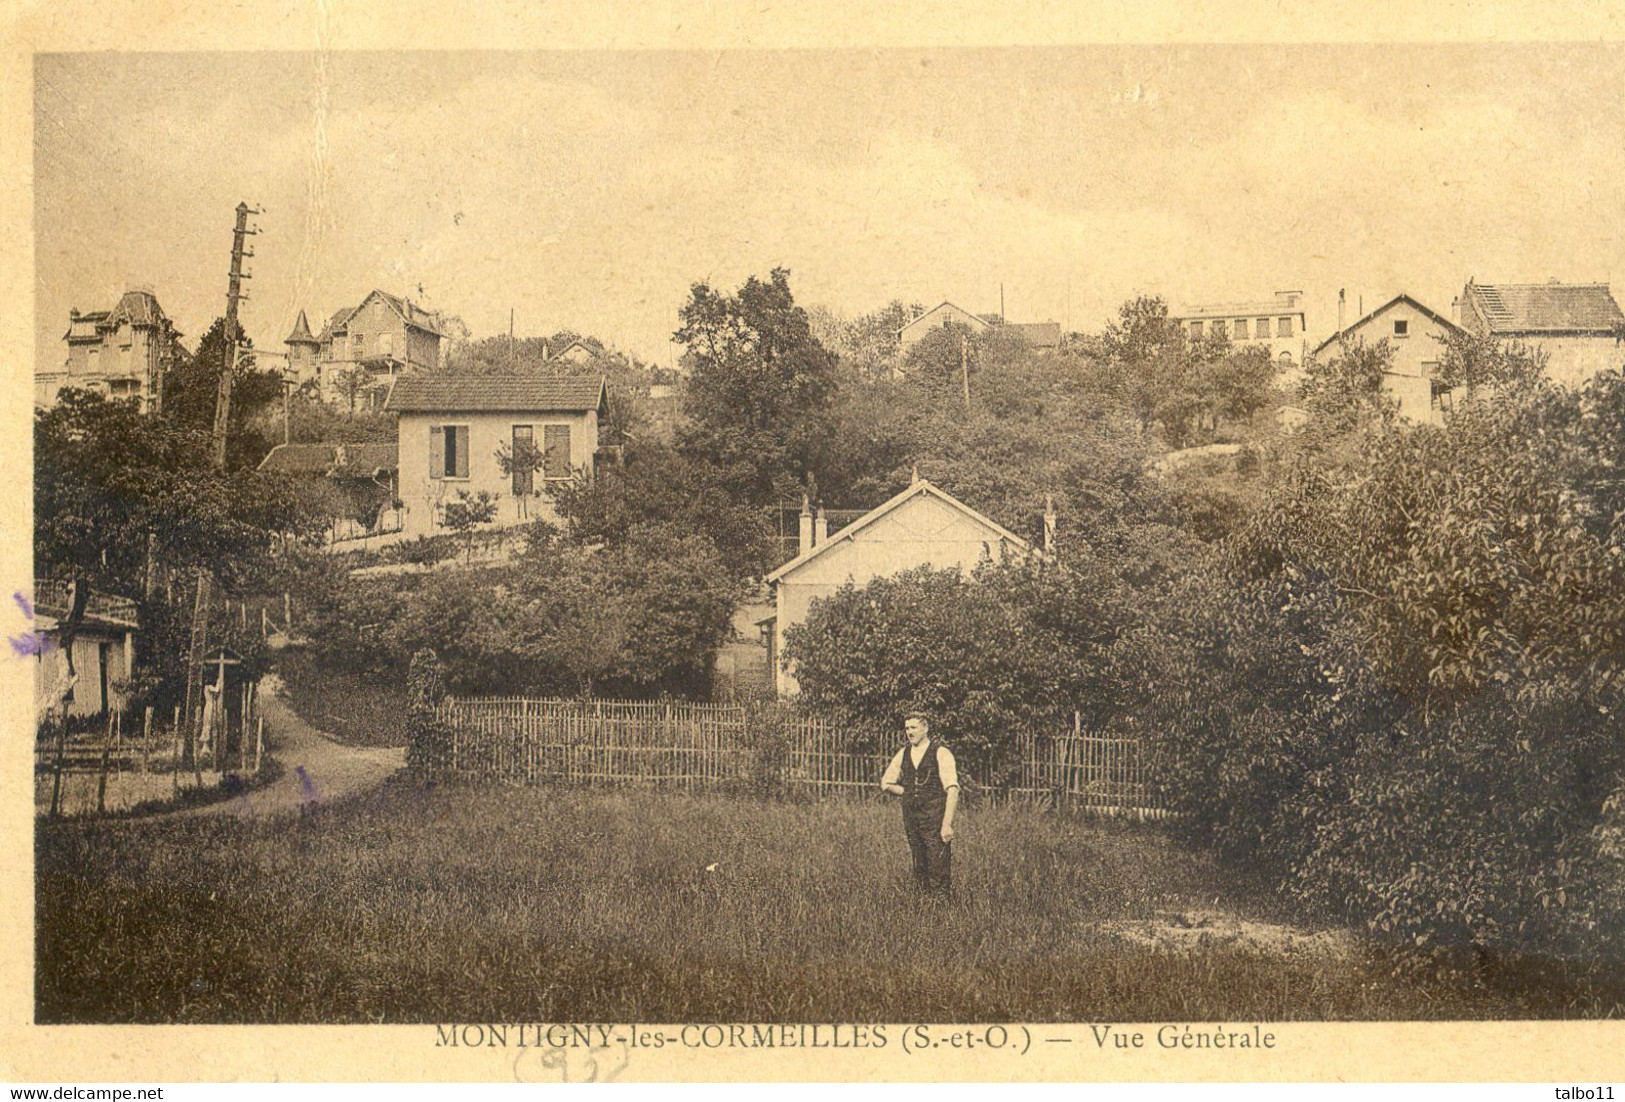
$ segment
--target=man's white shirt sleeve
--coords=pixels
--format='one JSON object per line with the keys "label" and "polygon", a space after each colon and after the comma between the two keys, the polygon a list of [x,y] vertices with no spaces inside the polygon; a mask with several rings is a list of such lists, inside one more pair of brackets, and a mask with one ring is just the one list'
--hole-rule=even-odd
{"label": "man's white shirt sleeve", "polygon": [[958,786],[956,763],[952,753],[946,746],[938,746],[937,751],[937,758],[940,778],[944,789],[954,788]]}
{"label": "man's white shirt sleeve", "polygon": [[884,773],[881,782],[882,787],[898,784],[900,780],[903,753],[906,752],[906,746],[898,751],[891,761]]}

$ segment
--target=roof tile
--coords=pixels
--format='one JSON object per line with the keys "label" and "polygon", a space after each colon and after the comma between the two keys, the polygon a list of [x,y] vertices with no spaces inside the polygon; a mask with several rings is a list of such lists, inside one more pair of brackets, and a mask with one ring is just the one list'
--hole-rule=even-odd
{"label": "roof tile", "polygon": [[1481,315],[1487,319],[1492,333],[1611,331],[1625,323],[1625,317],[1606,284],[1468,284],[1467,291],[1474,299]]}
{"label": "roof tile", "polygon": [[471,411],[578,411],[600,408],[603,400],[604,382],[602,377],[475,375],[415,375],[398,378],[385,408],[396,412]]}

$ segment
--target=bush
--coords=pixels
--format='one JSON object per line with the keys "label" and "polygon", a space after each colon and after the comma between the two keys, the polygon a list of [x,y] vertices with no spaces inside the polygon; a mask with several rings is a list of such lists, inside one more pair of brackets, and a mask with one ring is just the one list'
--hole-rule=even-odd
{"label": "bush", "polygon": [[[1069,724],[1081,675],[1062,641],[1004,603],[993,589],[964,578],[955,570],[934,571],[925,566],[857,587],[850,582],[831,596],[814,602],[807,620],[786,632],[785,655],[794,664],[803,702],[816,712],[831,716],[866,741],[899,729],[906,708],[924,706],[934,713],[933,732],[956,748],[971,775],[998,784],[1016,766],[1016,740],[1021,733],[1049,732]],[[852,750],[879,751],[878,743],[852,746]]]}
{"label": "bush", "polygon": [[1520,387],[1469,406],[1447,428],[1395,426],[1366,434],[1358,455],[1283,482],[1253,521],[1228,542],[1228,568],[1192,584],[1120,648],[1123,665],[1145,671],[1141,709],[1172,749],[1171,797],[1192,829],[1233,860],[1269,871],[1294,900],[1415,946],[1619,959],[1625,952],[1617,821],[1625,780],[1625,533],[1616,461],[1625,414],[1625,380],[1605,375],[1581,395],[1532,386],[1519,375]]}
{"label": "bush", "polygon": [[443,665],[434,651],[425,649],[413,654],[407,680],[408,695],[406,767],[421,778],[439,776],[451,761],[451,741],[453,734],[449,726],[439,719],[438,710],[446,695]]}

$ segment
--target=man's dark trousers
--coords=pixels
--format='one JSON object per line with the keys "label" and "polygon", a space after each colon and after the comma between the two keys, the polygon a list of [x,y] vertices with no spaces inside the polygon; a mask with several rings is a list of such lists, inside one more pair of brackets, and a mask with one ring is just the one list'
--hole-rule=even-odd
{"label": "man's dark trousers", "polygon": [[910,750],[905,747],[899,781],[904,790],[902,805],[905,830],[912,856],[914,874],[919,887],[931,892],[945,894],[949,891],[951,875],[951,846],[941,839],[941,830],[946,804],[946,793],[942,786],[937,757],[937,745],[930,744],[919,765],[915,767]]}
{"label": "man's dark trousers", "polygon": [[941,840],[942,810],[940,804],[934,811],[923,814],[911,814],[905,809],[905,829],[913,860],[913,870],[917,885],[929,892],[947,894],[951,880],[951,845]]}

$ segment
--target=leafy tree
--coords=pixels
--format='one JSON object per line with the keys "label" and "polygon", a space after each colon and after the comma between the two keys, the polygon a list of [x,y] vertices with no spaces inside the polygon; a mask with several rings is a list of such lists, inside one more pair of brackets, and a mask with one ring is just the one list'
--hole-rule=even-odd
{"label": "leafy tree", "polygon": [[1467,397],[1480,392],[1492,395],[1526,395],[1538,389],[1545,380],[1549,356],[1543,348],[1516,342],[1504,345],[1493,339],[1458,330],[1450,332],[1444,340],[1437,378],[1442,385],[1461,389]]}
{"label": "leafy tree", "polygon": [[775,269],[766,282],[751,276],[735,295],[723,294],[699,282],[680,312],[681,326],[674,338],[685,347],[689,376],[684,401],[688,420],[680,441],[683,450],[718,467],[743,498],[760,506],[794,493],[814,475],[829,441],[829,407],[836,388],[835,359],[812,335],[806,313],[794,303],[787,270]]}
{"label": "leafy tree", "polygon": [[1079,682],[1075,661],[1061,640],[1000,600],[998,592],[961,576],[957,570],[934,571],[925,566],[858,586],[848,583],[831,596],[814,602],[806,621],[786,631],[785,658],[793,664],[805,705],[839,720],[861,740],[855,749],[880,750],[910,704],[930,707],[937,718],[934,726],[964,760],[967,773],[992,783],[1002,780],[1018,759],[1016,739],[1022,734],[1051,734],[1069,727]]}
{"label": "leafy tree", "polygon": [[[221,372],[231,366],[233,351],[223,318],[216,318],[203,335],[193,356],[181,360],[166,374],[163,407],[163,418],[180,428],[207,434],[213,431]],[[280,409],[282,386],[280,373],[259,369],[251,353],[246,353],[238,360],[227,427],[227,466],[236,469],[256,467],[273,445],[280,441],[280,433],[266,435],[264,415],[271,409]],[[251,348],[252,342],[244,336],[244,347]]]}
{"label": "leafy tree", "polygon": [[[1471,945],[1508,952],[1619,953],[1619,864],[1602,843],[1625,769],[1619,717],[1625,698],[1625,564],[1615,463],[1625,380],[1611,372],[1578,394],[1527,379],[1460,409],[1447,427],[1395,425],[1363,436],[1361,449],[1342,468],[1297,467],[1230,549],[1229,570],[1165,608],[1164,631],[1145,633],[1127,659],[1145,672],[1144,714],[1175,743],[1173,791],[1193,825],[1238,858],[1272,870],[1298,899],[1419,945]],[[1361,394],[1359,368],[1372,362],[1368,350],[1323,392]]]}
{"label": "leafy tree", "polygon": [[498,506],[497,499],[487,491],[482,490],[472,496],[466,491],[458,491],[456,498],[443,506],[443,524],[464,539],[466,557],[472,561],[473,535],[478,526],[491,522],[495,518]]}
{"label": "leafy tree", "polygon": [[724,573],[729,579],[759,576],[771,567],[768,523],[760,511],[738,501],[715,469],[661,445],[639,445],[629,450],[624,464],[600,466],[592,480],[565,484],[555,491],[556,507],[578,543],[625,546],[639,527],[663,530],[676,537],[699,536],[714,546]]}
{"label": "leafy tree", "polygon": [[838,355],[847,373],[858,379],[873,379],[887,377],[899,367],[900,329],[925,311],[919,303],[907,304],[895,299],[884,307],[848,319],[825,307],[813,307],[808,311],[813,333],[820,343]]}
{"label": "leafy tree", "polygon": [[1161,298],[1139,297],[1124,304],[1100,338],[1085,345],[1085,352],[1109,365],[1112,391],[1138,421],[1143,433],[1158,423],[1169,446],[1182,447],[1194,443],[1201,427],[1227,406],[1249,414],[1263,405],[1257,389],[1262,368],[1248,356],[1238,360],[1231,369],[1215,368],[1235,354],[1226,337],[1210,335],[1195,339],[1171,318]]}
{"label": "leafy tree", "polygon": [[311,639],[321,662],[357,674],[396,682],[413,653],[432,645],[442,661],[451,690],[467,694],[515,693],[651,697],[666,693],[705,698],[717,648],[726,636],[738,588],[724,574],[708,542],[639,531],[622,548],[585,547],[567,539],[533,539],[524,555],[512,563],[374,580],[332,578],[314,594]]}
{"label": "leafy tree", "polygon": [[[246,470],[214,470],[210,434],[138,412],[135,403],[69,389],[52,408],[36,411],[34,489],[36,570],[42,575],[78,582],[81,593],[94,589],[139,599],[144,641],[137,654],[140,672],[168,700],[184,676],[185,635],[190,616],[190,583],[197,569],[207,570],[228,593],[252,593],[280,584],[288,575],[291,560],[272,549],[316,534],[320,526],[283,480]],[[168,597],[177,580],[181,583],[173,606]]]}
{"label": "leafy tree", "polygon": [[[294,391],[288,400],[292,443],[394,443],[398,437],[395,414],[361,409],[351,413],[323,400],[311,383]],[[263,410],[254,428],[261,436],[281,441],[284,425],[280,406]]]}
{"label": "leafy tree", "polygon": [[1276,384],[1277,366],[1267,347],[1256,345],[1236,346],[1226,355],[1206,368],[1204,376],[1205,388],[1210,396],[1210,408],[1212,417],[1251,423],[1256,414],[1268,408],[1278,400]]}
{"label": "leafy tree", "polygon": [[[511,479],[516,475],[520,476],[522,484],[533,487],[536,473],[544,469],[546,460],[545,454],[532,439],[516,440],[511,446],[507,443],[500,444],[494,456],[503,473]],[[520,516],[528,516],[528,493],[518,495]]]}
{"label": "leafy tree", "polygon": [[1300,386],[1300,397],[1307,409],[1334,432],[1348,431],[1363,421],[1390,416],[1397,406],[1383,392],[1383,378],[1392,366],[1393,348],[1385,338],[1373,344],[1358,342],[1342,344],[1331,356],[1312,358],[1306,362]]}
{"label": "leafy tree", "polygon": [[338,369],[333,373],[330,384],[334,392],[344,401],[347,417],[352,420],[355,418],[358,402],[361,396],[370,392],[376,381],[372,373],[362,363],[351,363]]}
{"label": "leafy tree", "polygon": [[848,445],[827,465],[819,484],[828,501],[872,506],[907,487],[916,472],[1025,538],[1040,538],[1039,520],[1046,498],[1053,498],[1061,519],[1062,541],[1100,539],[1119,523],[1173,517],[1167,501],[1146,473],[1147,445],[1112,404],[1077,383],[1061,361],[1029,356],[1010,360],[972,380],[977,392],[968,415],[958,401],[943,401],[918,377],[853,386],[839,398],[834,435]]}

